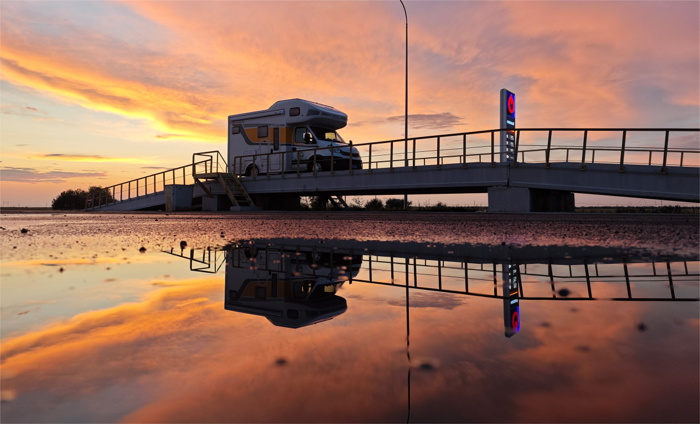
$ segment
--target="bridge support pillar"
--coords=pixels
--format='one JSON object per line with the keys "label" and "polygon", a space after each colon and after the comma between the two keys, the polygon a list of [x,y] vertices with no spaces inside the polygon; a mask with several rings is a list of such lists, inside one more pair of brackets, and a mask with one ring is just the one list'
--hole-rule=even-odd
{"label": "bridge support pillar", "polygon": [[164,190],[165,204],[165,210],[169,212],[174,211],[186,211],[192,209],[193,191],[193,185],[166,185]]}
{"label": "bridge support pillar", "polygon": [[202,198],[202,211],[216,212],[217,211],[228,211],[232,205],[230,199],[225,195],[218,195],[214,194],[212,197],[204,196]]}
{"label": "bridge support pillar", "polygon": [[255,205],[264,209],[265,210],[275,210],[296,211],[301,209],[300,196],[296,195],[279,194],[271,195],[258,195],[252,196]]}
{"label": "bridge support pillar", "polygon": [[508,212],[512,213],[531,212],[575,212],[575,207],[574,194],[571,192],[554,190],[536,189],[515,187],[497,186],[488,188],[488,198],[489,212]]}

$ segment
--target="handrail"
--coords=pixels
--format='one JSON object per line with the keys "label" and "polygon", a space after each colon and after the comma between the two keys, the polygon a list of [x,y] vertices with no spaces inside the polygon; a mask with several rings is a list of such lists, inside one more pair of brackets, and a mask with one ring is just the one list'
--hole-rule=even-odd
{"label": "handrail", "polygon": [[[158,181],[157,177],[161,176],[162,185],[164,190],[166,183],[166,174],[172,173],[171,181],[174,185],[178,179],[182,178],[183,184],[187,183],[186,179],[187,175],[193,175],[186,173],[187,168],[193,167],[206,161],[181,166],[123,182],[100,189],[94,201],[89,198],[86,202],[85,210],[92,209],[108,205],[131,200],[134,198],[148,197],[149,179],[153,178],[153,190],[150,194],[152,195],[158,193],[157,188]],[[132,183],[135,183],[135,196],[131,196],[132,188]],[[140,187],[144,189],[143,195],[139,192]],[[117,188],[119,188],[119,199],[117,199]],[[177,175],[179,174],[178,170],[182,170],[182,175]],[[127,191],[124,190],[124,186],[127,186]],[[143,180],[143,185],[138,183]]]}
{"label": "handrail", "polygon": [[[519,142],[515,152],[501,151],[500,144],[496,148],[495,133],[508,131],[504,129],[495,129],[436,135],[413,137],[413,151],[402,151],[394,152],[393,143],[405,141],[398,139],[349,145],[345,146],[307,148],[299,147],[294,151],[283,151],[237,156],[233,159],[234,172],[242,176],[250,165],[255,165],[259,171],[263,164],[269,164],[271,155],[292,155],[291,163],[297,166],[296,175],[301,178],[299,171],[304,162],[299,159],[300,152],[312,152],[314,163],[319,153],[328,151],[327,155],[331,158],[330,175],[334,175],[334,148],[369,148],[369,159],[368,166],[370,173],[374,165],[388,162],[390,170],[405,167],[400,161],[406,160],[412,152],[412,159],[408,160],[415,171],[415,161],[437,160],[438,170],[444,163],[444,159],[457,158],[466,167],[468,157],[479,156],[480,163],[484,156],[489,157],[492,167],[508,154],[517,153],[511,160],[513,166],[518,167],[518,156],[524,157],[525,153],[545,151],[545,167],[549,167],[549,163],[560,161],[550,157],[550,152],[567,150],[566,162],[569,162],[569,151],[582,151],[581,158],[573,160],[581,165],[581,171],[585,170],[587,150],[591,152],[590,163],[595,163],[595,151],[620,152],[619,163],[619,171],[624,173],[625,153],[649,152],[649,165],[652,165],[653,152],[663,152],[662,175],[667,172],[668,153],[680,153],[680,166],[683,167],[684,154],[699,154],[700,149],[686,148],[668,148],[668,140],[670,132],[700,132],[700,128],[523,128],[514,130],[520,142],[520,132],[548,132],[546,149],[531,149],[539,144],[524,145]],[[633,132],[662,132],[666,134],[664,148],[626,147],[628,134]],[[622,147],[601,146],[597,147],[587,145],[589,132],[622,132]],[[552,136],[553,132],[583,132],[583,146],[552,144]],[[460,149],[440,147],[440,140],[445,138],[463,136],[462,155],[443,155],[439,153]],[[491,134],[491,143],[467,147],[466,135],[477,135],[480,134]],[[437,150],[415,150],[416,140],[430,140],[437,139]],[[372,160],[372,148],[387,144],[389,152],[383,151],[374,154],[374,158],[388,156],[389,159],[380,161]],[[285,156],[280,157],[281,170],[272,172],[266,167],[268,180],[271,173],[282,174],[296,171],[292,169],[285,170]],[[438,152],[434,157],[416,157],[416,153],[427,153]],[[476,153],[466,153],[472,149],[488,149],[490,146],[490,152]],[[352,150],[348,160],[352,163]],[[352,166],[348,167],[352,176]]]}
{"label": "handrail", "polygon": [[[209,168],[210,173],[220,172],[229,173],[228,165],[222,154],[217,150],[213,150],[215,151],[210,151],[194,153],[192,157],[193,174],[197,174],[196,165],[203,163],[205,164],[205,172],[203,173],[208,173],[206,164],[208,161],[211,165]],[[196,156],[202,156],[210,158],[201,162],[196,162]],[[216,167],[216,171],[212,170]],[[221,170],[223,165],[223,171]]]}

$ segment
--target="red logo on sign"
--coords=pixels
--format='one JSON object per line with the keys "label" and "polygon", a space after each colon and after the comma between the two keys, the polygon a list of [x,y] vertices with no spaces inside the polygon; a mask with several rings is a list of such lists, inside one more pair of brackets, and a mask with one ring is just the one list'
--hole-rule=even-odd
{"label": "red logo on sign", "polygon": [[509,114],[513,114],[514,112],[514,99],[512,94],[511,94],[508,99],[507,105]]}
{"label": "red logo on sign", "polygon": [[519,315],[517,311],[513,313],[512,318],[512,325],[513,329],[518,330],[519,328]]}

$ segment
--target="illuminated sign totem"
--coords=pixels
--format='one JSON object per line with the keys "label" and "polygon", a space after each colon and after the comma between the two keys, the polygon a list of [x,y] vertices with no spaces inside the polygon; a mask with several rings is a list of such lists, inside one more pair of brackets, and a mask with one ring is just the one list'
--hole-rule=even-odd
{"label": "illuminated sign totem", "polygon": [[521,280],[520,279],[519,266],[516,264],[508,264],[506,272],[506,265],[504,265],[503,299],[504,301],[504,316],[505,336],[510,338],[520,331],[520,323],[519,297]]}
{"label": "illuminated sign totem", "polygon": [[514,158],[515,145],[516,141],[515,134],[515,111],[516,107],[515,98],[515,94],[503,88],[500,92],[500,129],[504,129],[508,131],[502,131],[500,137],[500,143],[501,153],[500,162],[513,162]]}

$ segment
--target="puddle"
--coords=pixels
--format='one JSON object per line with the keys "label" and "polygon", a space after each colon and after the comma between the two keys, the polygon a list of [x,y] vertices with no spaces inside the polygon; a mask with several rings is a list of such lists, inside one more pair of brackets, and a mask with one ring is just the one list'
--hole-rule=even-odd
{"label": "puddle", "polygon": [[[2,217],[2,357],[2,420],[6,422],[165,422],[414,421],[490,422],[523,421],[685,422],[698,417],[700,345],[698,311],[700,263],[697,245],[697,223],[650,218],[560,218],[526,217],[521,229],[511,217],[477,217],[453,214],[321,214],[285,216],[281,214],[203,216],[153,214]],[[609,239],[612,226],[621,232]]]}

